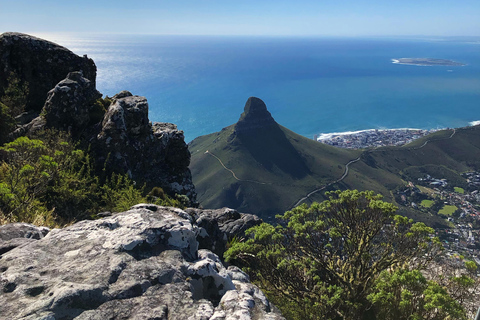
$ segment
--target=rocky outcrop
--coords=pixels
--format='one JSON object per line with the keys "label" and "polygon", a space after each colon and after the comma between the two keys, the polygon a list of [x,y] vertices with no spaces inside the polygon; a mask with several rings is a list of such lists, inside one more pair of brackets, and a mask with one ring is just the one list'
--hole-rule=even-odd
{"label": "rocky outcrop", "polygon": [[[148,103],[145,97],[133,96],[129,91],[123,91],[113,97],[113,101],[106,112],[103,105],[99,105],[97,100],[102,97],[95,87],[96,67],[92,60],[85,57],[81,58],[67,49],[50,42],[20,33],[5,33],[0,36],[0,98],[8,83],[7,79],[12,71],[19,79],[21,84],[28,83],[28,92],[27,111],[35,110],[38,112],[26,112],[17,117],[18,128],[9,136],[13,139],[46,128],[54,128],[70,132],[75,140],[83,142],[85,148],[90,147],[94,152],[98,168],[106,168],[108,172],[126,173],[140,185],[146,184],[147,188],[162,187],[170,196],[185,195],[192,206],[196,205],[196,195],[189,168],[190,156],[183,134],[173,123],[157,123],[151,124],[148,118]],[[39,116],[38,114],[40,102],[43,107]]]}
{"label": "rocky outcrop", "polygon": [[148,104],[145,97],[133,96],[129,91],[123,91],[115,96],[103,119],[101,132],[97,135],[95,145],[100,161],[107,161],[107,166],[109,170],[128,173],[130,177],[141,183],[146,183],[150,187],[160,186],[168,193],[186,195],[194,204],[196,196],[195,190],[188,167],[190,163],[190,153],[184,139],[183,131],[178,130],[174,124],[168,123],[150,123],[148,117]]}
{"label": "rocky outcrop", "polygon": [[94,82],[84,77],[81,71],[70,72],[65,79],[56,84],[54,88],[48,92],[48,96],[42,111],[46,120],[47,126],[70,132],[76,134],[80,131],[85,129],[90,123],[90,116],[92,107],[96,100],[103,96],[96,90]]}
{"label": "rocky outcrop", "polygon": [[226,249],[227,242],[235,238],[239,239],[244,237],[246,230],[254,226],[261,224],[263,221],[255,215],[242,213],[230,208],[225,208],[214,210],[205,210],[188,208],[186,211],[194,218],[196,223],[200,229],[197,239],[201,248],[209,249],[221,257]]}
{"label": "rocky outcrop", "polygon": [[265,104],[261,99],[254,97],[250,97],[245,104],[244,111],[241,115],[239,121],[235,125],[235,131],[237,134],[242,133],[247,133],[256,129],[263,128],[267,128],[271,126],[278,126],[268,110]]}
{"label": "rocky outcrop", "polygon": [[25,85],[28,90],[26,100],[26,111],[34,110],[38,112],[42,108],[47,97],[48,92],[71,72],[76,71],[82,71],[84,77],[91,82],[93,87],[95,87],[96,74],[96,67],[93,61],[85,56],[81,58],[69,50],[54,43],[28,35],[20,33],[8,32],[0,35],[0,97],[3,95],[9,83],[9,78],[14,75],[19,81],[19,85]]}
{"label": "rocky outcrop", "polygon": [[[0,255],[0,319],[219,319],[283,319],[258,288],[249,282],[248,276],[236,267],[224,267],[217,255],[207,250],[199,250],[196,238],[201,231],[194,218],[186,212],[179,209],[144,204],[135,206],[128,211],[95,221],[82,221],[63,229],[53,229],[45,236],[16,247]],[[26,232],[18,232],[20,237]]]}

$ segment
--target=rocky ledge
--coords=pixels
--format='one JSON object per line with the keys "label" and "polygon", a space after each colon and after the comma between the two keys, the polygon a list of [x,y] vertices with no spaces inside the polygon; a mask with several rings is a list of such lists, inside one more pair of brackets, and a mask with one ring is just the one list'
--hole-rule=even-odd
{"label": "rocky ledge", "polygon": [[[217,237],[217,241],[225,243],[227,238],[236,232],[242,232],[251,224],[261,222],[250,215],[240,214],[230,209],[204,211],[196,209],[184,210],[140,203],[127,211],[94,221],[82,221],[63,229],[45,229],[23,224],[8,225],[0,227],[0,274],[0,319],[206,319],[284,319],[258,288],[249,282],[248,276],[235,266],[225,267],[217,255],[199,245],[197,237]],[[217,229],[205,221],[216,216],[218,223]]]}

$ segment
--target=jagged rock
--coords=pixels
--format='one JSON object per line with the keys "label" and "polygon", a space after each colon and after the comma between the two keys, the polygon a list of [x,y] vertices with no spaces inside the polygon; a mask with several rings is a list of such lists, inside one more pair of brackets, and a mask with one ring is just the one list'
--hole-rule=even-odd
{"label": "jagged rock", "polygon": [[47,126],[68,131],[75,133],[86,128],[90,121],[90,112],[91,107],[95,101],[102,96],[96,89],[94,83],[83,76],[82,72],[70,72],[65,79],[59,82],[53,89],[49,91],[42,113],[45,117]]}
{"label": "jagged rock", "polygon": [[63,229],[53,229],[44,237],[9,251],[0,255],[0,319],[215,319],[283,319],[258,288],[249,282],[247,275],[235,267],[225,268],[216,254],[206,250],[198,250],[197,234],[199,230],[192,217],[183,210],[146,204],[139,204],[128,211],[95,221],[82,221]]}
{"label": "jagged rock", "polygon": [[267,126],[277,125],[275,121],[268,110],[265,104],[261,99],[254,97],[249,97],[245,105],[244,111],[241,115],[239,120],[235,126],[235,133],[244,133],[256,129],[269,127]]}
{"label": "jagged rock", "polygon": [[189,208],[186,211],[193,216],[200,230],[197,238],[200,248],[211,250],[221,257],[226,249],[227,242],[235,237],[242,237],[247,229],[262,223],[263,221],[255,215],[242,213],[229,208],[225,208],[214,210],[205,210]]}
{"label": "jagged rock", "polygon": [[123,91],[113,97],[112,103],[105,114],[101,130],[97,137],[96,148],[101,161],[109,161],[107,165],[109,170],[128,173],[133,179],[140,183],[147,183],[148,187],[160,186],[169,194],[182,194],[187,196],[192,204],[196,204],[196,195],[194,186],[191,179],[191,174],[188,168],[190,161],[190,153],[184,139],[183,131],[178,130],[174,124],[166,123],[157,123],[151,124],[148,119],[148,104],[145,97],[135,96],[127,91]]}
{"label": "jagged rock", "polygon": [[38,112],[42,108],[47,97],[47,93],[58,83],[67,76],[68,72],[79,71],[83,71],[83,76],[89,80],[94,88],[95,86],[96,74],[96,67],[93,61],[85,56],[80,57],[69,50],[54,43],[28,35],[20,33],[7,32],[0,35],[0,97],[3,96],[5,90],[8,86],[9,77],[12,73],[18,78],[20,85],[26,84],[28,88],[28,93],[26,101],[26,111],[34,110]]}
{"label": "jagged rock", "polygon": [[[32,102],[45,104],[41,114],[26,124],[22,124],[8,136],[12,139],[46,128],[55,128],[71,132],[74,139],[83,142],[83,146],[91,146],[99,168],[105,168],[111,172],[126,173],[140,185],[146,184],[146,188],[160,187],[172,196],[185,195],[193,206],[197,205],[195,188],[193,184],[189,168],[190,156],[183,134],[174,124],[164,123],[150,124],[148,117],[148,104],[145,97],[133,96],[129,91],[123,91],[113,97],[112,103],[101,121],[102,114],[94,104],[101,95],[95,88],[96,67],[91,59],[78,57],[67,49],[47,41],[23,34],[15,33],[5,33],[0,36],[0,97],[7,84],[5,75],[15,71],[22,82],[28,82],[31,87],[29,98]],[[17,119],[22,123],[32,118],[32,111]]]}

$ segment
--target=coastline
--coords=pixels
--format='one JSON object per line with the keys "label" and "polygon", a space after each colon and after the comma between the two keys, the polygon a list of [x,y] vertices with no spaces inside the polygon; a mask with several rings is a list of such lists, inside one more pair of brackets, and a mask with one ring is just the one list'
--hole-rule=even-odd
{"label": "coastline", "polygon": [[[448,128],[423,129],[415,128],[389,128],[391,129],[385,128],[387,129],[366,129],[354,131],[335,132],[327,133],[321,133],[317,135],[317,141],[329,139],[337,136],[348,135],[353,135],[361,133],[376,132],[384,132],[407,131],[426,131],[433,132],[448,129]],[[480,125],[480,120],[476,120],[474,121],[470,121],[466,127]]]}
{"label": "coastline", "polygon": [[[408,128],[395,128],[391,129],[367,129],[355,131],[336,132],[330,133],[321,133],[317,136],[316,140],[318,141],[332,139],[336,137],[343,136],[356,135],[364,133],[383,132],[390,132],[413,131],[417,132],[420,131],[424,131],[433,132],[445,129],[445,128],[436,129],[432,129],[426,130],[428,129]],[[480,124],[480,121],[478,121],[478,124]]]}
{"label": "coastline", "polygon": [[[396,128],[392,129],[368,129],[364,130],[340,132],[326,133],[321,133],[313,137],[318,142],[341,148],[356,149],[360,149],[373,147],[394,146],[399,146],[407,144],[417,139],[437,131],[444,130],[450,128],[423,129],[410,128]],[[473,126],[480,125],[480,120],[469,122],[469,126]]]}

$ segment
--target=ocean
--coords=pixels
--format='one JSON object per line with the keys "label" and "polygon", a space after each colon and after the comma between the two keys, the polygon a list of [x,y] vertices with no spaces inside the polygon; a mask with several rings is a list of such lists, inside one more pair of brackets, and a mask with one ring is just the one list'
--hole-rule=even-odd
{"label": "ocean", "polygon": [[[198,136],[215,132],[237,121],[249,96],[255,96],[262,99],[278,123],[300,134],[310,138],[317,134],[370,129],[401,128],[414,128],[425,129],[466,126],[480,119],[480,39],[462,38],[306,38],[122,35],[80,35],[51,34],[37,36],[53,41],[68,48],[79,55],[87,54],[97,65],[97,89],[105,95],[111,96],[123,90],[147,97],[149,104],[149,117],[151,121],[175,123],[184,132],[187,143]],[[421,66],[394,64],[391,60],[405,57],[447,59],[462,62],[466,66]]]}

